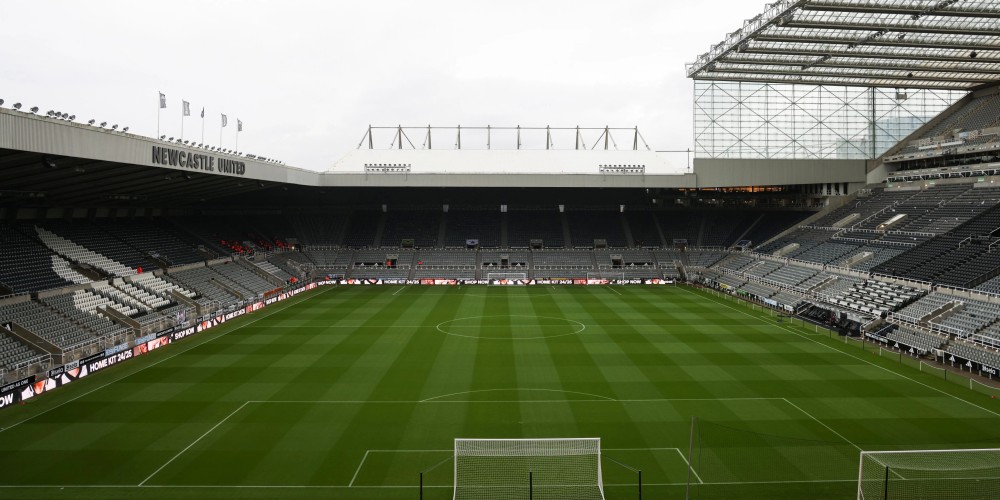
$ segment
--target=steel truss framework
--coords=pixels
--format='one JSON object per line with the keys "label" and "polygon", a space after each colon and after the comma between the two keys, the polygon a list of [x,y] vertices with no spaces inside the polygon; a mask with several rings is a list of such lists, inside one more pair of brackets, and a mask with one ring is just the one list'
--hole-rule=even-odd
{"label": "steel truss framework", "polygon": [[962,91],[940,90],[913,90],[907,91],[843,86],[789,85],[751,82],[695,81],[694,124],[696,157],[706,158],[821,159],[874,159],[966,94]]}
{"label": "steel truss framework", "polygon": [[763,13],[750,20],[687,66],[688,76],[696,80],[801,84],[890,88],[967,90],[1000,81],[1000,0],[777,0]]}

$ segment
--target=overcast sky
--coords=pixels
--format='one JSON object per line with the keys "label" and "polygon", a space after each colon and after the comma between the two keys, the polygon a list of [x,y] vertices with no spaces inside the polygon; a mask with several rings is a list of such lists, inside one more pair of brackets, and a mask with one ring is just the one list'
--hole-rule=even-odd
{"label": "overcast sky", "polygon": [[[91,118],[130,127],[129,131],[154,137],[157,129],[157,91],[167,95],[168,107],[162,111],[159,133],[177,137],[181,132],[181,98],[190,102],[193,114],[184,121],[184,137],[201,143],[202,121],[197,114],[206,107],[204,142],[220,144],[220,112],[230,117],[222,138],[224,148],[234,148],[236,118],[244,122],[238,150],[283,160],[288,165],[326,171],[336,159],[357,146],[368,125],[467,126],[638,126],[652,149],[683,150],[692,146],[692,82],[685,78],[684,65],[764,9],[764,0],[715,0],[711,2],[641,1],[371,1],[194,1],[0,0],[0,96],[8,109],[14,102],[72,113],[83,123]],[[463,133],[463,148],[485,148],[485,137]],[[453,148],[454,139],[449,131],[445,141],[434,135],[434,149]],[[393,138],[386,132],[375,136],[375,148],[388,148]],[[557,136],[555,147],[572,147],[571,137]],[[630,135],[615,135],[621,147],[631,146]],[[425,138],[416,132],[409,137],[419,149]],[[505,137],[494,137],[494,147],[505,147]],[[525,138],[532,145],[543,145],[542,139]]]}

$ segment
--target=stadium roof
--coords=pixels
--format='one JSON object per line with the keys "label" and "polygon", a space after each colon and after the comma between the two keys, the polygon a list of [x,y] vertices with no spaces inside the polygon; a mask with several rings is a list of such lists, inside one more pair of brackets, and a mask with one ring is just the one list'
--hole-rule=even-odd
{"label": "stadium roof", "polygon": [[779,0],[768,5],[765,12],[749,20],[687,67],[688,76],[696,80],[834,85],[871,87],[969,90],[1000,81],[1000,0]]}

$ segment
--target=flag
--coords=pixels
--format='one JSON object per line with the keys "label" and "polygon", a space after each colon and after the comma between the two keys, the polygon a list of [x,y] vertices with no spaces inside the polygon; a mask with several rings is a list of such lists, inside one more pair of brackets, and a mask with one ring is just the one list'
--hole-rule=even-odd
{"label": "flag", "polygon": [[182,112],[183,116],[190,116],[190,103],[186,101],[182,100]]}
{"label": "flag", "polygon": [[221,125],[222,127],[226,127],[228,122],[227,116],[224,114],[222,114],[221,117]]}
{"label": "flag", "polygon": [[238,119],[237,121],[238,127],[238,132],[240,132],[243,130],[243,126],[241,120]]}
{"label": "flag", "polygon": [[203,106],[203,109],[201,111],[200,117],[203,118],[205,117],[205,109]]}
{"label": "flag", "polygon": [[165,108],[167,107],[165,93],[164,95],[161,91],[159,94],[159,107],[161,108]]}

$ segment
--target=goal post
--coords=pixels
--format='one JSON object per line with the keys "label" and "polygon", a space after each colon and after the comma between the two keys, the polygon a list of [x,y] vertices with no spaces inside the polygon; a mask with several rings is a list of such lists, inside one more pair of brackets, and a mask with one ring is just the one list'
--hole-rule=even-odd
{"label": "goal post", "polygon": [[620,282],[625,280],[625,273],[620,271],[597,271],[595,272],[587,272],[587,277],[588,281],[599,280],[605,280],[609,282],[613,282],[617,281]]}
{"label": "goal post", "polygon": [[506,284],[523,283],[528,280],[526,272],[490,272],[486,274],[487,284]]}
{"label": "goal post", "polygon": [[512,498],[604,500],[601,462],[600,438],[571,438],[567,439],[454,439],[454,500],[483,500]]}
{"label": "goal post", "polygon": [[990,449],[921,450],[889,451],[861,451],[857,490],[857,500],[920,499],[951,499],[986,500],[1000,497],[1000,448]]}

